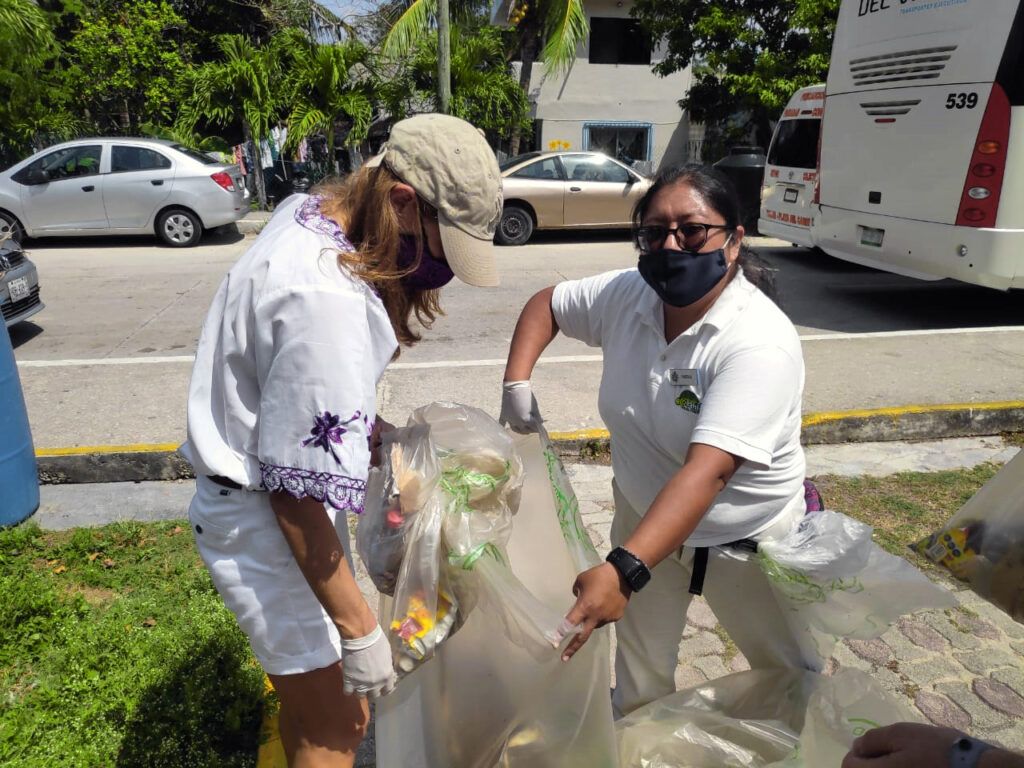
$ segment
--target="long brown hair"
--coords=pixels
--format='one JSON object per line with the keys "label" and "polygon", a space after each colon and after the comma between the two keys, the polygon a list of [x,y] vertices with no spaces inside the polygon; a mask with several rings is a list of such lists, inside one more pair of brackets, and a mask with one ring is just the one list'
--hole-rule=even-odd
{"label": "long brown hair", "polygon": [[344,179],[331,179],[318,186],[316,192],[323,195],[322,212],[340,225],[348,239],[357,249],[353,252],[341,252],[337,254],[338,263],[372,286],[383,302],[400,345],[411,346],[421,339],[421,335],[414,331],[410,324],[413,313],[420,325],[428,329],[441,311],[438,290],[407,290],[399,280],[414,270],[424,256],[425,250],[421,230],[416,231],[417,257],[409,268],[403,270],[397,263],[400,241],[400,228],[397,214],[391,203],[390,193],[401,181],[385,165],[371,168],[364,166]]}

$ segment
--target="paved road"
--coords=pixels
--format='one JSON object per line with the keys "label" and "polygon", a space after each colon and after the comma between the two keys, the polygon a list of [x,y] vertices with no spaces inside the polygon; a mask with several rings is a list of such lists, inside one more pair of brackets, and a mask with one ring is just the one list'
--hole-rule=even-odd
{"label": "paved road", "polygon": [[[84,239],[32,242],[29,252],[39,267],[47,310],[12,330],[37,446],[46,448],[139,443],[172,443],[182,440],[188,372],[202,317],[224,272],[252,241],[236,234],[211,237],[195,250],[162,248],[149,239]],[[767,246],[761,252],[777,270],[783,305],[802,334],[808,371],[804,410],[811,412],[919,404],[1019,400],[1024,370],[1024,301],[1019,297],[950,282],[925,283],[862,268],[796,248]],[[455,283],[443,296],[448,312],[415,348],[406,351],[385,377],[380,392],[381,412],[391,420],[402,421],[410,409],[435,399],[454,399],[496,411],[503,359],[519,309],[533,292],[556,281],[633,265],[636,259],[624,234],[547,236],[528,246],[498,250],[503,286],[486,292]],[[535,387],[550,428],[559,431],[601,427],[595,403],[600,364],[597,350],[559,337],[535,375]]]}

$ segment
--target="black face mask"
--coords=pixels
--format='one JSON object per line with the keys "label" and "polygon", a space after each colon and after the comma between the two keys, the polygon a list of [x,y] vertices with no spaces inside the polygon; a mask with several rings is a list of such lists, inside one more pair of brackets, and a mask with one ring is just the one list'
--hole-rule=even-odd
{"label": "black face mask", "polygon": [[665,304],[679,308],[692,304],[708,294],[727,272],[729,267],[724,248],[705,252],[663,249],[639,255],[638,270],[642,278],[657,294]]}

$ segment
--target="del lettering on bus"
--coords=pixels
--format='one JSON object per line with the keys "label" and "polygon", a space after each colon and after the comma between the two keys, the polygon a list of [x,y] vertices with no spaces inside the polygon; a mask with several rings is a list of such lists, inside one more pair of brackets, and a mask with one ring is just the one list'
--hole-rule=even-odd
{"label": "del lettering on bus", "polygon": [[889,9],[890,5],[889,4],[890,0],[860,0],[859,7],[858,16],[862,17],[869,14]]}

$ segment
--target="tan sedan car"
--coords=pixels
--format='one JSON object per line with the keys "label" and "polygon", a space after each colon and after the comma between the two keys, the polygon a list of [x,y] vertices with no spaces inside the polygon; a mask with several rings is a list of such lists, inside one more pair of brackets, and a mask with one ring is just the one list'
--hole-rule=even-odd
{"label": "tan sedan car", "polygon": [[504,205],[503,214],[496,233],[496,242],[507,245],[519,245],[527,242],[535,229],[559,229],[622,228],[629,227],[633,208],[652,182],[627,166],[601,153],[585,152],[534,152],[517,156],[502,163]]}

